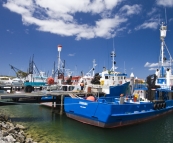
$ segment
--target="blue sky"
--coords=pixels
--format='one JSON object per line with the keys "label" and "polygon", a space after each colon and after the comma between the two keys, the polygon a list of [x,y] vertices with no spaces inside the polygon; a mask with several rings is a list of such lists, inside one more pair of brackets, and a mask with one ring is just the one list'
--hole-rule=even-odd
{"label": "blue sky", "polygon": [[61,59],[66,61],[66,68],[74,72],[73,75],[78,75],[82,71],[85,73],[91,69],[93,59],[95,59],[97,64],[96,68],[96,72],[102,71],[103,65],[109,69],[111,68],[111,62],[110,53],[114,47],[116,54],[115,60],[116,62],[117,71],[123,72],[125,70],[129,77],[132,71],[136,77],[145,79],[148,75],[153,74],[159,59],[160,47],[160,38],[159,23],[163,21],[165,22],[165,7],[167,14],[167,21],[168,31],[165,41],[170,53],[173,53],[173,0],[89,0],[19,0],[0,0],[0,74],[15,75],[14,71],[10,69],[9,63],[10,64],[24,71],[27,70],[30,57],[34,54],[34,60],[39,70],[51,73],[54,61],[57,63],[57,45],[62,45]]}

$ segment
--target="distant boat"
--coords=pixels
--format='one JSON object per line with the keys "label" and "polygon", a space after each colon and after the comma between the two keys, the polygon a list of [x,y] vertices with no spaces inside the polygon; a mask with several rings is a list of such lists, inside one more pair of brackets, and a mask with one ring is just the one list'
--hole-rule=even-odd
{"label": "distant boat", "polygon": [[21,87],[22,86],[23,86],[24,81],[22,79],[18,78],[13,78],[12,81],[11,85],[16,87],[17,86]]}
{"label": "distant boat", "polygon": [[11,85],[12,81],[12,78],[5,76],[0,76],[0,85],[2,85],[6,86]]}
{"label": "distant boat", "polygon": [[[147,86],[140,88],[135,88],[135,96],[126,96],[122,94],[111,92],[108,87],[108,93],[103,97],[99,97],[89,96],[83,99],[76,97],[65,97],[64,102],[64,107],[67,117],[71,118],[84,123],[104,128],[110,128],[122,126],[139,123],[165,114],[173,111],[173,95],[172,97],[173,89],[172,83],[173,81],[173,77],[171,69],[172,57],[170,60],[169,64],[166,64],[166,61],[163,55],[164,38],[166,37],[166,33],[167,27],[162,23],[160,30],[161,34],[161,49],[162,54],[161,59],[161,68],[156,71],[156,74],[151,75],[147,77]],[[105,83],[106,79],[113,78],[112,73],[105,75]],[[124,75],[115,74],[118,76],[124,77]],[[105,92],[106,94],[106,89]]]}

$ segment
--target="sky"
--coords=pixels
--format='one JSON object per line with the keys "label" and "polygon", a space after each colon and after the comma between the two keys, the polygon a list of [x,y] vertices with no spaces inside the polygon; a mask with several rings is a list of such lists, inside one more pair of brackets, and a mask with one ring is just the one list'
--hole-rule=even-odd
{"label": "sky", "polygon": [[[170,53],[173,53],[173,0],[89,0],[0,0],[0,75],[10,75],[14,76],[15,72],[10,68],[9,64],[23,71],[27,71],[30,59],[34,54],[34,61],[37,67],[40,71],[44,71],[50,75],[55,62],[57,67],[58,54],[57,47],[58,45],[62,45],[62,50],[60,53],[60,57],[63,62],[65,59],[65,68],[73,72],[73,75],[80,75],[82,70],[85,75],[92,67],[94,58],[97,65],[94,72],[101,72],[104,66],[105,67],[110,70],[112,66],[112,60],[110,56],[111,51],[115,50],[116,56],[115,58],[117,70],[115,71],[127,73],[128,78],[132,72],[135,77],[144,79],[149,75],[154,74],[158,65],[161,43],[159,30],[161,22],[164,22],[168,28],[167,35],[165,39],[165,42]],[[165,57],[167,54],[165,50]]]}

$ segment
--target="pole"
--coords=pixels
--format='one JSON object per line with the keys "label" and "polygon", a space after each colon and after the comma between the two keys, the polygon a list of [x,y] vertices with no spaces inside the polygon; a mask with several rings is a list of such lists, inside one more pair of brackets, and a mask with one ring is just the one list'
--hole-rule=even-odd
{"label": "pole", "polygon": [[63,106],[64,95],[61,95],[61,104],[60,111],[60,115],[64,114],[63,113],[63,109],[64,111]]}
{"label": "pole", "polygon": [[94,58],[93,63],[93,78],[95,74],[95,66],[96,66],[95,62],[96,62]]}

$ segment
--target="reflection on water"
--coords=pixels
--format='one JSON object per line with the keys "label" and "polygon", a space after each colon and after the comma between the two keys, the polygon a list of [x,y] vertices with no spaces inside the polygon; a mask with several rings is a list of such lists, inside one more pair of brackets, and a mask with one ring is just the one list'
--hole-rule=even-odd
{"label": "reflection on water", "polygon": [[39,105],[13,105],[9,106],[0,106],[0,112],[9,115],[13,122],[16,122],[28,127],[28,133],[31,134],[34,139],[43,143],[128,143],[126,142],[133,143],[144,143],[148,142],[153,143],[172,143],[173,133],[173,114],[169,114],[153,120],[139,124],[111,129],[105,129],[92,126],[84,124],[68,118],[65,115],[61,116],[57,114],[52,113],[50,108]]}

